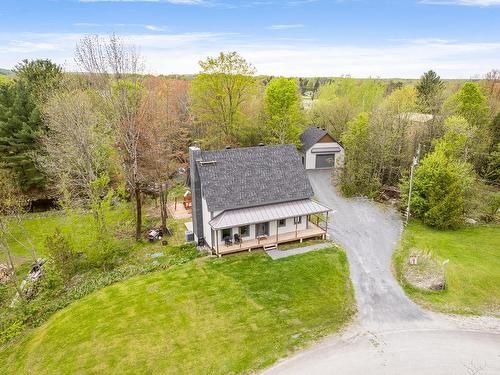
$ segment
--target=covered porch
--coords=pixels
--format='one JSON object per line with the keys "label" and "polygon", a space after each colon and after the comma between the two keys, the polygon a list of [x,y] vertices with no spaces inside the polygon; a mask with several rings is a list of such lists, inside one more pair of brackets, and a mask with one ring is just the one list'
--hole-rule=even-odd
{"label": "covered porch", "polygon": [[220,256],[225,254],[261,248],[271,249],[276,248],[279,244],[313,238],[325,238],[327,233],[330,208],[310,199],[232,210],[223,212],[210,221],[211,233],[211,246],[215,253]]}
{"label": "covered porch", "polygon": [[243,251],[250,251],[254,249],[267,248],[274,248],[280,244],[297,241],[302,241],[307,239],[318,238],[326,239],[326,229],[309,222],[307,229],[299,230],[296,232],[289,232],[281,234],[278,233],[272,236],[264,236],[254,239],[247,239],[243,238],[239,243],[233,243],[232,245],[220,244],[218,245],[218,249],[215,249],[217,255],[223,255]]}

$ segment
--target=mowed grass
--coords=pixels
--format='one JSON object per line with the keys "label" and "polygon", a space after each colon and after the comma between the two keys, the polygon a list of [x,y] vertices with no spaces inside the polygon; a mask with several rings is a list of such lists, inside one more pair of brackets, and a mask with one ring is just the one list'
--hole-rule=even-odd
{"label": "mowed grass", "polygon": [[340,249],[332,248],[274,261],[261,252],[216,259],[205,258],[161,272],[134,278],[103,289],[77,302],[56,314],[45,324],[17,343],[0,351],[0,365],[3,374],[144,374],[221,374],[246,373],[263,368],[313,340],[337,330],[349,320],[355,309],[346,256]]}
{"label": "mowed grass", "polygon": [[[430,228],[417,221],[411,221],[405,231],[401,248],[394,256],[396,271],[406,291],[413,299],[427,307],[444,312],[451,313],[500,316],[500,227],[496,225],[470,227],[451,231],[441,231]],[[449,262],[445,267],[447,286],[446,290],[433,292],[417,289],[407,284],[401,274],[401,265],[408,260],[409,253],[411,248],[416,248],[427,251],[431,251],[438,261],[443,262],[449,258]]]}

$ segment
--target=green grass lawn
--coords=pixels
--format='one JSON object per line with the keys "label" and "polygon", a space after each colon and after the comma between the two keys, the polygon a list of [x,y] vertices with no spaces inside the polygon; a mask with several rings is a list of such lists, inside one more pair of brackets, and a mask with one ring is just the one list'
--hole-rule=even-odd
{"label": "green grass lawn", "polygon": [[[90,213],[80,212],[75,212],[67,216],[64,211],[48,211],[50,212],[26,214],[20,222],[13,219],[10,222],[10,229],[12,236],[7,239],[12,251],[13,255],[21,261],[30,258],[31,254],[31,243],[35,248],[38,256],[45,256],[45,241],[47,237],[51,235],[58,229],[64,234],[68,236],[75,251],[83,251],[85,245],[94,239],[95,231],[91,229],[94,224],[94,219]],[[127,203],[123,203],[117,207],[107,210],[106,215],[106,220],[110,231],[115,232],[126,231],[130,232],[133,227],[133,214]]]}
{"label": "green grass lawn", "polygon": [[[70,240],[73,249],[78,252],[85,252],[87,245],[92,242],[95,236],[95,230],[93,230],[94,220],[90,213],[74,211],[69,216],[63,211],[48,211],[50,212],[25,214],[20,222],[10,220],[10,228],[12,235],[7,239],[17,264],[31,259],[31,243],[35,247],[37,256],[46,256],[45,242],[47,237],[51,235],[58,229]],[[106,221],[109,231],[119,238],[129,240],[129,247],[133,246],[134,227],[135,219],[134,214],[129,204],[125,202],[116,207],[106,210]],[[176,220],[169,218],[166,223],[172,231],[174,236],[166,238],[169,245],[179,245],[185,242],[184,234],[186,229],[183,223],[191,219]],[[151,227],[157,227],[161,224],[158,220],[145,217],[143,225],[144,230]],[[5,254],[1,253],[0,262],[5,261]],[[145,243],[143,247],[149,248],[150,244]],[[159,249],[159,242],[154,245]]]}
{"label": "green grass lawn", "polygon": [[204,258],[160,272],[136,277],[108,287],[86,297],[52,316],[46,324],[34,330],[20,341],[0,351],[0,365],[3,374],[68,374],[79,373],[92,374],[127,373],[170,374],[218,374],[247,373],[268,366],[277,360],[313,340],[337,330],[349,320],[354,311],[354,302],[345,253],[334,248],[273,261],[262,252],[215,259]]}
{"label": "green grass lawn", "polygon": [[[441,231],[430,228],[417,221],[412,221],[405,230],[401,248],[394,256],[396,272],[408,295],[424,306],[448,313],[453,313],[483,315],[500,315],[500,227],[495,225],[470,227],[452,231]],[[447,289],[443,291],[426,291],[414,288],[405,282],[401,271],[403,262],[407,262],[411,247],[431,252],[440,263],[449,258],[449,262],[446,268],[446,275]]]}

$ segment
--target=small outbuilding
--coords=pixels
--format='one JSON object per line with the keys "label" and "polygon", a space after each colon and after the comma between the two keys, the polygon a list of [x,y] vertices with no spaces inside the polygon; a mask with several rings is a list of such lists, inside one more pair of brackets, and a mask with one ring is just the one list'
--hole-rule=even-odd
{"label": "small outbuilding", "polygon": [[302,146],[300,150],[302,157],[302,161],[306,169],[323,169],[342,168],[344,161],[344,149],[341,144],[337,141],[324,129],[317,127],[309,127],[301,134],[300,139]]}

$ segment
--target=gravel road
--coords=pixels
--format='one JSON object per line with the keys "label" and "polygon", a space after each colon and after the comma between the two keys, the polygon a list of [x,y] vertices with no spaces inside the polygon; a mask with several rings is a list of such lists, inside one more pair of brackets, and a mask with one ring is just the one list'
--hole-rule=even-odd
{"label": "gravel road", "polygon": [[482,374],[500,374],[500,324],[497,318],[471,318],[443,315],[424,310],[407,298],[391,272],[391,256],[400,238],[402,227],[400,216],[395,210],[364,199],[345,199],[340,196],[330,182],[330,173],[326,171],[309,171],[308,175],[318,200],[333,209],[332,219],[329,224],[329,236],[346,250],[350,264],[351,277],[354,288],[358,311],[356,319],[343,333],[331,336],[310,348],[282,361],[263,373],[270,374]]}

